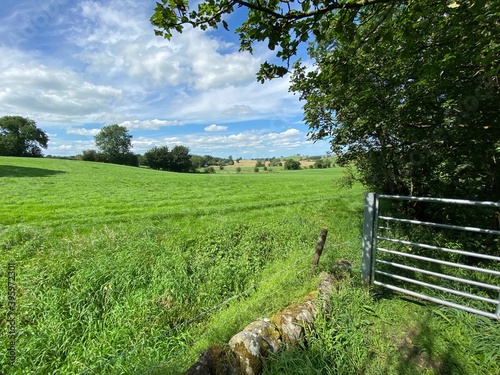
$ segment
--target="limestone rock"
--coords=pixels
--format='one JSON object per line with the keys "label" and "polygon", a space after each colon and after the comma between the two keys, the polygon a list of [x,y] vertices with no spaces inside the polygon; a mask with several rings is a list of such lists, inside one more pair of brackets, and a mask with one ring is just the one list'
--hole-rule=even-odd
{"label": "limestone rock", "polygon": [[213,345],[213,346],[204,351],[199,357],[199,361],[189,368],[185,375],[235,375],[237,370],[231,365],[232,359],[230,354],[223,348],[218,345]]}
{"label": "limestone rock", "polygon": [[270,350],[275,353],[279,351],[281,347],[280,342],[280,334],[276,327],[271,323],[270,319],[264,318],[266,319],[260,319],[251,323],[246,327],[245,326],[244,331],[248,331],[256,334],[265,340]]}
{"label": "limestone rock", "polygon": [[305,302],[292,305],[281,312],[273,316],[271,320],[276,326],[280,332],[283,342],[290,346],[294,346],[304,339],[306,332],[310,331],[314,324],[314,319],[316,314],[315,303],[311,300],[306,300]]}
{"label": "limestone rock", "polygon": [[253,375],[259,375],[262,369],[261,355],[267,350],[267,343],[264,339],[254,332],[243,330],[232,337],[229,343],[230,350],[235,354],[239,367],[238,374]]}

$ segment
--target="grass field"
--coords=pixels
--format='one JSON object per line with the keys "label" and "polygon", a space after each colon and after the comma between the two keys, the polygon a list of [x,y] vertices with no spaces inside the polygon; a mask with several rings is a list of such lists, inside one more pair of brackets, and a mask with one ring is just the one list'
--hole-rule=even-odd
{"label": "grass field", "polygon": [[[1,371],[8,374],[177,374],[186,369],[203,349],[215,342],[223,343],[252,320],[270,315],[309,292],[317,284],[318,276],[309,266],[321,227],[330,229],[319,270],[329,270],[335,258],[347,258],[353,263],[353,279],[344,282],[332,306],[332,314],[319,318],[315,339],[309,347],[273,356],[266,364],[266,374],[444,373],[499,374],[500,330],[495,322],[433,306],[420,304],[393,296],[380,296],[359,285],[363,190],[360,185],[348,190],[339,188],[340,168],[262,173],[177,174],[146,169],[78,161],[0,157],[0,268],[2,308],[0,319],[3,330],[0,359]],[[7,289],[8,263],[15,271],[15,366],[10,366],[8,330],[12,328],[9,318]]]}

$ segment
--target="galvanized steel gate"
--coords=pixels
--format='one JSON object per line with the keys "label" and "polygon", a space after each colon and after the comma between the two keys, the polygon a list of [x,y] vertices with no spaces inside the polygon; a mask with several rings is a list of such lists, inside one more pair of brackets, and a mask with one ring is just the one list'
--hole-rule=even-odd
{"label": "galvanized steel gate", "polygon": [[[466,226],[429,222],[379,215],[381,199],[408,201],[416,201],[460,205],[500,208],[500,203],[450,199],[404,196],[382,195],[368,192],[365,196],[365,203],[363,237],[362,278],[364,282],[384,287],[399,292],[405,293],[419,298],[495,319],[500,319],[500,257],[498,256],[416,242],[406,239],[398,239],[391,235],[390,227],[391,223],[402,223],[406,225],[415,225],[500,236],[500,230],[479,228],[472,226]],[[492,264],[488,268],[440,259],[436,255],[441,253],[454,254],[460,257],[472,257]],[[487,309],[471,307],[443,297],[451,295],[482,302],[485,307],[493,305],[492,312]],[[461,272],[473,275],[466,278],[457,276],[455,272],[438,272],[426,268],[421,265],[431,265],[445,269],[457,269]],[[421,287],[418,292],[410,290],[412,285],[417,285],[426,289],[440,292],[439,298],[422,293]],[[452,286],[466,284],[472,286],[483,293],[475,294]],[[474,273],[481,273],[494,276],[488,278],[489,282],[478,281],[479,277],[473,277]],[[389,249],[394,244],[398,246],[404,245],[405,251]],[[447,286],[438,285],[437,280],[446,280]],[[418,262],[418,267],[405,264],[405,262]],[[423,276],[433,280],[432,284],[422,280]],[[387,234],[380,235],[381,230]],[[419,254],[414,254],[416,248]],[[380,259],[382,254],[386,259]]]}

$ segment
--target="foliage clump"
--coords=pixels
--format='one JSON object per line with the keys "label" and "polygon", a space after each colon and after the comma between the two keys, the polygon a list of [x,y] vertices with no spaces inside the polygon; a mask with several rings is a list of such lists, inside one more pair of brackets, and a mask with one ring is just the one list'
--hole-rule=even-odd
{"label": "foliage clump", "polygon": [[5,116],[0,118],[0,156],[7,156],[32,157],[43,157],[42,148],[47,149],[49,139],[46,133],[37,127],[35,121],[31,119],[18,116]]}
{"label": "foliage clump", "polygon": [[299,170],[301,169],[300,165],[301,165],[300,161],[289,158],[289,159],[286,160],[284,164],[284,169],[287,170]]}
{"label": "foliage clump", "polygon": [[99,151],[93,150],[85,150],[80,157],[83,161],[90,161],[101,162],[134,166],[139,166],[139,156],[131,152],[132,144],[131,142],[132,136],[126,127],[115,124],[112,125],[104,126],[94,138],[95,144]]}

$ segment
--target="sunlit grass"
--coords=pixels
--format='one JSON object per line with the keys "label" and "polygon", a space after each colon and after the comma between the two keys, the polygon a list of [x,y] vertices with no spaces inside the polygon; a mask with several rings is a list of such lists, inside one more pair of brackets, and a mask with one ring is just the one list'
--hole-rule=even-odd
{"label": "sunlit grass", "polygon": [[[2,263],[16,261],[17,303],[17,365],[9,373],[122,373],[138,373],[163,362],[162,371],[179,372],[210,342],[226,340],[250,319],[278,310],[314,286],[314,277],[296,278],[296,268],[279,279],[277,270],[303,257],[302,266],[310,263],[317,238],[322,227],[331,227],[331,249],[349,226],[350,240],[359,238],[362,193],[360,188],[350,191],[332,191],[333,181],[341,174],[339,169],[294,171],[271,174],[177,174],[138,168],[85,162],[42,159],[0,158],[1,193],[0,200],[0,240]],[[184,328],[165,334],[174,328],[269,277],[273,276],[268,283]],[[187,352],[172,363],[164,360],[186,347]],[[210,334],[200,341],[197,325],[209,329]],[[0,361],[4,367],[9,359],[3,353]],[[2,267],[0,276],[6,281],[6,268]],[[2,347],[6,349],[10,343],[3,339]],[[6,321],[6,311],[2,311],[1,320]]]}
{"label": "sunlit grass", "polygon": [[[199,353],[212,343],[223,343],[254,319],[267,317],[317,287],[318,271],[330,271],[337,257],[353,262],[353,276],[342,283],[333,297],[331,311],[318,317],[315,333],[307,346],[272,356],[266,360],[266,374],[496,374],[500,372],[500,329],[498,323],[466,313],[409,300],[390,293],[380,294],[359,285],[363,190],[358,184],[351,190],[341,190],[335,182],[343,175],[340,168],[254,173],[179,174],[106,164],[50,159],[0,158],[0,284],[7,288],[7,262],[15,261],[17,316],[16,367],[9,367],[7,335],[2,335],[0,357],[1,370],[10,374],[180,374],[195,361]],[[318,236],[322,227],[329,229],[325,250],[316,271],[311,270],[310,264]],[[7,310],[2,308],[0,317],[4,334],[8,328]],[[7,293],[0,293],[2,306],[7,306]]]}

